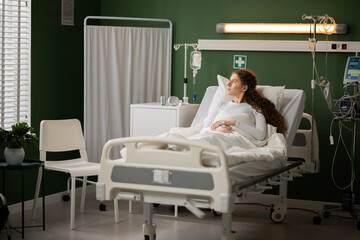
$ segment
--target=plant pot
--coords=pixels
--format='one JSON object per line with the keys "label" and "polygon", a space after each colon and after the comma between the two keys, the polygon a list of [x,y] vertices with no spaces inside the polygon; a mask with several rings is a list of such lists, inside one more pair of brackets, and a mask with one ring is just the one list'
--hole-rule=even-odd
{"label": "plant pot", "polygon": [[5,161],[9,164],[7,165],[16,166],[21,165],[23,161],[25,156],[25,152],[23,148],[8,148],[6,147],[4,151],[4,153]]}

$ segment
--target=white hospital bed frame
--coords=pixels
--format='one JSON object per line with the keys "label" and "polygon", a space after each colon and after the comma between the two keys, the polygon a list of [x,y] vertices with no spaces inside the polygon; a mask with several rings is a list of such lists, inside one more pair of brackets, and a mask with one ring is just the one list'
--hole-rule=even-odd
{"label": "white hospital bed frame", "polygon": [[[121,138],[111,140],[104,145],[101,160],[101,168],[96,192],[98,200],[110,200],[114,199],[140,201],[144,203],[144,219],[143,232],[145,239],[156,240],[156,226],[153,222],[152,203],[184,206],[197,216],[202,217],[203,213],[199,208],[209,208],[222,213],[222,240],[236,239],[236,233],[231,230],[232,218],[232,212],[234,208],[235,196],[251,192],[261,192],[274,186],[279,186],[279,201],[271,210],[271,219],[275,222],[281,222],[284,218],[287,208],[286,202],[287,198],[287,183],[303,173],[310,172],[307,168],[302,167],[303,161],[288,161],[286,166],[279,168],[237,184],[231,184],[229,172],[224,152],[216,146],[191,141],[169,138],[147,137],[139,138]],[[203,165],[201,158],[201,151],[209,151],[215,153],[219,158],[219,167],[208,167]],[[120,145],[125,145],[127,152],[126,160],[113,160],[109,158],[111,148]],[[163,149],[146,148],[146,143],[151,143],[179,145],[186,147],[186,151],[174,151]],[[115,215],[115,221],[120,218]]]}

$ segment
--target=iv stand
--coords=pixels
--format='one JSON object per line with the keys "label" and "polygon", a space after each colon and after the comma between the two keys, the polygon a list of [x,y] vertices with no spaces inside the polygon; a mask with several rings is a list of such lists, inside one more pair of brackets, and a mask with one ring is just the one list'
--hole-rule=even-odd
{"label": "iv stand", "polygon": [[[316,82],[315,77],[316,71],[316,67],[315,63],[316,59],[315,60],[316,54],[316,42],[317,44],[316,37],[316,22],[321,19],[325,18],[327,16],[306,16],[305,13],[302,17],[302,20],[310,19],[313,20],[314,24],[313,34],[313,38],[309,38],[309,42],[312,53],[313,51],[312,57],[313,61],[312,74],[311,86],[312,92],[312,107],[311,114],[312,116],[311,125],[314,126],[315,108],[315,92]],[[311,133],[311,162],[314,163],[314,135],[312,130]],[[311,27],[310,30],[311,32]]]}
{"label": "iv stand", "polygon": [[195,51],[198,49],[198,44],[192,43],[193,44],[184,43],[182,44],[176,44],[175,43],[174,48],[176,52],[181,46],[184,46],[185,55],[184,60],[184,90],[183,103],[188,104],[187,89],[188,78],[187,77],[187,50],[190,45],[191,48],[192,46]]}

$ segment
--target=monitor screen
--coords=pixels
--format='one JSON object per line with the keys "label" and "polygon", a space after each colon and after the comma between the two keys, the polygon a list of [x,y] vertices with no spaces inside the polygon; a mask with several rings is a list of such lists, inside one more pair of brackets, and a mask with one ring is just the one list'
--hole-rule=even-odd
{"label": "monitor screen", "polygon": [[349,69],[348,72],[348,74],[353,75],[360,75],[360,69]]}

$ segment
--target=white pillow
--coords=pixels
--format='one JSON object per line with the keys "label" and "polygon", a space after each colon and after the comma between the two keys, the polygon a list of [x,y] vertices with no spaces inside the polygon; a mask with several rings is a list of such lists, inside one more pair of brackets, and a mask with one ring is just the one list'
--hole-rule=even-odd
{"label": "white pillow", "polygon": [[227,94],[227,84],[229,81],[228,79],[220,75],[217,75],[218,84],[219,86],[216,91],[215,93],[212,101],[209,108],[207,118],[206,116],[205,121],[211,123],[214,119],[219,111],[224,102],[228,102],[232,100],[233,97]]}
{"label": "white pillow", "polygon": [[257,89],[263,96],[269,100],[274,104],[276,109],[279,111],[282,105],[283,101],[284,94],[284,90],[285,86],[271,86],[259,85],[258,84]]}
{"label": "white pillow", "polygon": [[[226,102],[231,101],[234,97],[227,94],[227,85],[229,81],[228,79],[220,75],[217,75],[218,84],[219,86],[215,93],[212,101],[209,108],[208,114],[205,120],[207,122],[213,122],[223,103]],[[274,104],[276,109],[279,111],[282,105],[283,101],[284,90],[285,86],[275,86],[277,87],[269,86],[265,86],[257,85],[257,89],[263,96],[269,100]]]}

